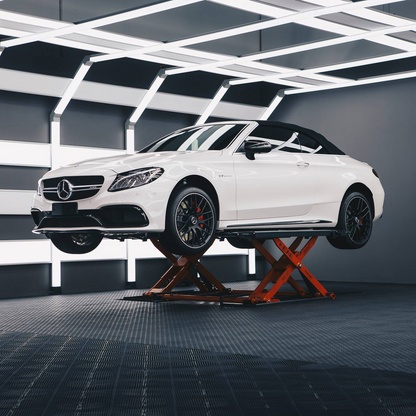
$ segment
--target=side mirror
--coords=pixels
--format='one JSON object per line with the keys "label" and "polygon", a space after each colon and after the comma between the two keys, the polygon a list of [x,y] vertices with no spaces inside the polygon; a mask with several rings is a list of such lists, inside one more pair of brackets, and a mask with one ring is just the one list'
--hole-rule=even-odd
{"label": "side mirror", "polygon": [[259,153],[268,153],[272,150],[272,146],[269,142],[264,140],[251,139],[246,141],[244,145],[244,149],[246,156],[249,160],[254,160],[255,158],[254,154]]}

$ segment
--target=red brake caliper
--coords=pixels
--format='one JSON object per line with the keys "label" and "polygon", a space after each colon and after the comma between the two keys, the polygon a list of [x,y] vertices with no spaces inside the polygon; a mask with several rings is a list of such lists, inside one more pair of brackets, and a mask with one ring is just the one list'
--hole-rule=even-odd
{"label": "red brake caliper", "polygon": [[[198,220],[202,221],[203,219],[203,215],[200,215],[198,218]],[[201,208],[199,207],[198,206],[197,213],[197,214],[201,212]],[[200,228],[203,228],[204,227],[203,224],[200,224]]]}

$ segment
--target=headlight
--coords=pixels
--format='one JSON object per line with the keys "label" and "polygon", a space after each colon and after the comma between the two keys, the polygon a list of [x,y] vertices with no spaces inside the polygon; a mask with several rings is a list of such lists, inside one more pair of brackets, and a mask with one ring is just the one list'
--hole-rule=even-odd
{"label": "headlight", "polygon": [[40,180],[38,181],[37,194],[38,196],[42,196],[42,190],[43,186],[42,185],[42,181]]}
{"label": "headlight", "polygon": [[113,192],[137,187],[150,183],[157,179],[163,174],[164,170],[161,168],[150,167],[152,168],[144,168],[118,174],[116,178],[112,184],[108,189],[109,192]]}

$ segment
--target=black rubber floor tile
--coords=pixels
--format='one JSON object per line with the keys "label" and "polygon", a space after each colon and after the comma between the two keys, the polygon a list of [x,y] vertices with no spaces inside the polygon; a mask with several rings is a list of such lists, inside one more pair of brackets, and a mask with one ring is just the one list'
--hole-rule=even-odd
{"label": "black rubber floor tile", "polygon": [[[416,312],[414,305],[416,287],[358,284],[335,284],[325,284],[334,292],[350,292],[339,296],[336,301],[302,302],[255,308],[220,307],[200,304],[148,304],[120,301],[124,295],[138,294],[139,290],[0,301],[0,416],[147,415],[165,416],[204,415],[250,416],[254,415],[289,416],[333,415],[340,416],[416,416]],[[256,283],[244,282],[245,286]]]}

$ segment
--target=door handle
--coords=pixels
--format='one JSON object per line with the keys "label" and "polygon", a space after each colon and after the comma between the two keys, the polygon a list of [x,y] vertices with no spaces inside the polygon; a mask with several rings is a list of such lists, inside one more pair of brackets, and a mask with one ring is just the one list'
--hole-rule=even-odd
{"label": "door handle", "polygon": [[297,165],[299,167],[308,167],[309,165],[309,163],[307,162],[301,161],[303,162],[298,162]]}

